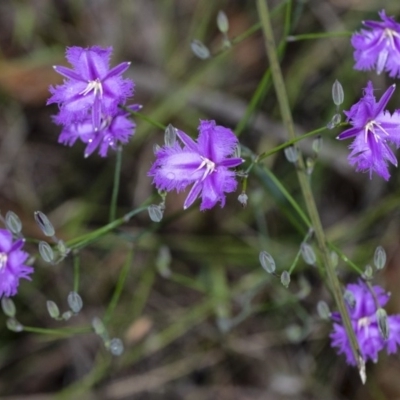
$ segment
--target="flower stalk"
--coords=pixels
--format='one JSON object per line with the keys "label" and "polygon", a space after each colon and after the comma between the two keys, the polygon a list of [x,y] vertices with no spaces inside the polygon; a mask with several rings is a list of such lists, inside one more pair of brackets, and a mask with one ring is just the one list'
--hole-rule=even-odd
{"label": "flower stalk", "polygon": [[[363,361],[360,350],[342,295],[340,284],[333,267],[325,235],[314,199],[302,156],[299,149],[299,157],[295,164],[299,182],[308,213],[314,230],[317,242],[327,273],[333,294],[351,345],[351,349],[357,364],[363,384],[365,381],[365,364]],[[266,0],[257,0],[257,7],[264,35],[266,49],[269,61],[274,85],[283,121],[288,133],[290,140],[294,140],[296,137],[293,120],[283,79],[277,55],[267,2]]]}

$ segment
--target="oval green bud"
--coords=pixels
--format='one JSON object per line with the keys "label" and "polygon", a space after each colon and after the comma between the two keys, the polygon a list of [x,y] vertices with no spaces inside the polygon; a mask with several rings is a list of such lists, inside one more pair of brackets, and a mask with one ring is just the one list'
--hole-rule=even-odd
{"label": "oval green bud", "polygon": [[204,60],[210,58],[211,54],[209,50],[201,41],[197,40],[193,40],[191,43],[191,48],[193,53],[199,58]]}
{"label": "oval green bud", "polygon": [[170,124],[169,124],[166,129],[164,135],[164,141],[166,146],[169,147],[173,147],[176,142],[176,136],[177,136],[176,132],[176,128],[175,128]]}
{"label": "oval green bud", "polygon": [[10,318],[6,320],[6,325],[8,329],[14,332],[20,332],[24,330],[24,328],[22,324],[14,318]]}
{"label": "oval green bud", "polygon": [[293,146],[289,146],[284,149],[284,153],[286,158],[289,162],[294,163],[298,160],[299,156],[299,153],[297,147]]}
{"label": "oval green bud", "polygon": [[161,206],[155,205],[151,205],[148,207],[148,211],[150,219],[154,222],[159,222],[162,220],[163,216],[163,212],[160,207]]}
{"label": "oval green bud", "polygon": [[70,308],[73,312],[73,313],[78,314],[82,308],[83,304],[82,300],[80,296],[77,292],[76,292],[73,291],[68,294],[67,301]]}
{"label": "oval green bud", "polygon": [[35,211],[34,214],[35,221],[36,221],[39,227],[45,235],[49,237],[53,237],[55,235],[55,231],[53,226],[45,214],[40,211]]}
{"label": "oval green bud", "polygon": [[333,101],[336,106],[338,106],[342,104],[344,100],[344,92],[341,83],[337,80],[336,79],[332,87],[332,95]]}
{"label": "oval green bud", "polygon": [[282,285],[287,289],[290,283],[290,275],[288,271],[283,271],[281,275],[281,281]]}
{"label": "oval green bud", "polygon": [[321,319],[327,320],[330,318],[331,314],[329,307],[325,301],[319,301],[317,305],[317,310],[318,314]]}
{"label": "oval green bud", "polygon": [[46,305],[49,315],[54,319],[58,319],[60,312],[58,307],[56,303],[52,301],[48,300],[46,303]]}
{"label": "oval green bud", "polygon": [[276,268],[276,266],[275,262],[273,258],[269,253],[265,251],[261,251],[259,254],[259,260],[261,264],[261,265],[266,272],[271,273],[271,274],[275,272]]}
{"label": "oval green bud", "polygon": [[22,228],[22,224],[20,219],[14,212],[10,211],[6,212],[5,221],[6,226],[11,232],[15,234],[19,234],[21,232]]}
{"label": "oval green bud", "polygon": [[39,250],[39,252],[43,260],[48,263],[52,263],[54,260],[54,253],[51,247],[47,242],[41,241],[40,241],[38,246]]}
{"label": "oval green bud", "polygon": [[383,308],[379,308],[376,312],[376,316],[378,324],[379,331],[383,339],[386,340],[389,338],[390,331],[386,312]]}
{"label": "oval green bud", "polygon": [[374,256],[374,261],[375,267],[379,270],[383,269],[386,263],[386,259],[387,259],[385,250],[384,249],[382,246],[378,246],[375,251]]}
{"label": "oval green bud", "polygon": [[109,349],[112,355],[116,356],[120,356],[123,353],[124,349],[123,343],[121,339],[117,338],[112,338],[109,344]]}
{"label": "oval green bud", "polygon": [[303,244],[302,242],[300,249],[302,257],[305,262],[310,265],[315,265],[316,261],[316,257],[315,253],[313,249],[309,244],[304,242]]}
{"label": "oval green bud", "polygon": [[229,22],[227,17],[224,11],[219,11],[217,17],[217,26],[220,31],[220,32],[225,34],[228,32],[229,28]]}
{"label": "oval green bud", "polygon": [[3,311],[6,316],[11,317],[15,317],[16,313],[16,308],[14,303],[12,299],[11,298],[3,297],[1,300],[1,306]]}

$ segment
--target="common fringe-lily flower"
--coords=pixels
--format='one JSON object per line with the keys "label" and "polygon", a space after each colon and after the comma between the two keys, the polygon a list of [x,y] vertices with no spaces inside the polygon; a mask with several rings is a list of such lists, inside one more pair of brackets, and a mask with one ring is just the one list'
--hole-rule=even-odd
{"label": "common fringe-lily flower", "polygon": [[73,47],[67,48],[66,57],[73,69],[62,66],[54,66],[55,71],[67,78],[62,86],[50,87],[51,96],[47,104],[57,103],[61,111],[54,119],[56,123],[67,125],[84,121],[90,113],[94,130],[100,130],[102,120],[117,113],[119,104],[124,104],[127,98],[133,94],[134,83],[129,79],[123,79],[121,75],[128,69],[130,62],[124,62],[111,69],[109,67],[109,61],[113,48],[102,48],[97,45],[89,48]]}
{"label": "common fringe-lily flower", "polygon": [[[379,322],[376,315],[378,309],[384,306],[388,302],[390,295],[383,290],[380,286],[373,286],[373,290],[379,307],[377,305],[373,296],[366,283],[360,280],[357,284],[350,284],[346,286],[346,290],[351,293],[354,299],[354,304],[348,306],[349,315],[364,361],[371,360],[376,363],[378,359],[378,353],[385,348],[388,354],[392,354],[396,352],[397,348],[400,344],[400,315],[395,315],[387,316],[386,324],[386,338],[385,340],[379,326]],[[331,317],[334,322],[333,327],[333,331],[330,335],[332,347],[336,348],[337,352],[346,356],[347,364],[356,365],[352,352],[350,342],[340,316],[339,312],[334,312]]]}
{"label": "common fringe-lily flower", "polygon": [[176,130],[177,138],[182,142],[183,148],[177,140],[171,145],[166,145],[156,151],[156,160],[149,171],[148,175],[153,177],[153,182],[158,189],[169,191],[175,189],[179,192],[183,190],[189,185],[193,185],[184,203],[185,210],[199,197],[203,198],[199,210],[210,209],[219,202],[222,208],[225,204],[225,193],[233,192],[236,188],[237,184],[235,172],[229,169],[240,165],[244,160],[232,156],[239,141],[230,129],[216,125],[215,121],[201,121],[199,127],[199,136],[196,142],[183,132]]}
{"label": "common fringe-lily flower", "polygon": [[[89,156],[99,147],[99,155],[106,158],[109,147],[115,150],[119,144],[126,144],[135,131],[135,124],[132,120],[128,118],[128,113],[121,110],[114,116],[102,119],[100,127],[96,132],[89,116],[86,121],[70,124],[64,127],[59,137],[59,143],[71,146],[79,139],[83,142],[87,144],[84,154],[85,158]],[[141,106],[137,105],[127,107],[134,111],[139,110]]]}
{"label": "common fringe-lily flower", "polygon": [[360,33],[355,33],[352,37],[351,42],[355,50],[354,55],[356,63],[354,68],[358,70],[369,70],[376,68],[378,75],[385,69],[391,77],[400,77],[400,24],[395,21],[394,18],[386,16],[384,9],[379,14],[382,22],[372,21],[364,21],[363,23],[369,30],[362,29]]}
{"label": "common fringe-lily flower", "polygon": [[388,161],[397,167],[397,160],[388,143],[392,143],[398,147],[400,146],[400,112],[396,111],[391,115],[385,108],[395,89],[395,85],[390,86],[382,96],[378,103],[373,94],[374,89],[372,83],[368,82],[367,86],[364,90],[364,96],[357,103],[353,105],[349,111],[344,111],[348,120],[353,127],[342,132],[336,139],[342,140],[354,137],[354,141],[349,147],[351,151],[348,157],[349,163],[356,166],[356,171],[369,171],[371,179],[373,170],[387,181],[390,176],[388,169]]}
{"label": "common fringe-lily flower", "polygon": [[28,257],[28,253],[21,250],[24,243],[24,241],[20,239],[13,241],[13,237],[11,232],[5,229],[0,229],[0,298],[3,296],[9,297],[16,294],[19,284],[19,280],[23,278],[30,280],[29,275],[33,272],[33,268],[24,264]]}

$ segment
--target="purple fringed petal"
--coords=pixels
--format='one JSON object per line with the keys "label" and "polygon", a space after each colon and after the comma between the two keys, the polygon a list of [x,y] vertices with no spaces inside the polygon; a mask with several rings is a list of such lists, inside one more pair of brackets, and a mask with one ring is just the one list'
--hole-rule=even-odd
{"label": "purple fringed petal", "polygon": [[20,279],[31,279],[29,275],[33,272],[33,268],[24,264],[28,257],[28,253],[21,250],[23,242],[21,239],[13,243],[12,233],[5,229],[0,229],[0,298],[3,296],[9,297],[15,295],[18,289]]}
{"label": "purple fringed petal", "polygon": [[59,113],[54,119],[56,123],[66,125],[85,122],[90,113],[95,130],[99,130],[102,119],[113,117],[119,113],[118,105],[125,103],[128,97],[133,94],[134,85],[131,80],[122,78],[121,74],[130,66],[129,62],[123,62],[110,70],[109,63],[112,47],[104,49],[97,46],[87,48],[71,47],[67,49],[66,56],[73,68],[71,69],[61,66],[56,66],[54,70],[67,78],[62,86],[50,87],[51,96],[47,104],[57,103],[59,107]]}
{"label": "purple fringed petal", "polygon": [[184,204],[185,209],[191,205],[198,197],[202,198],[200,209],[203,210],[211,208],[220,202],[222,208],[225,204],[225,194],[234,191],[237,185],[235,173],[228,169],[242,164],[242,159],[229,157],[233,153],[238,141],[232,131],[221,126],[217,126],[214,121],[201,121],[199,128],[200,133],[197,143],[182,131],[177,130],[177,137],[184,146],[183,149],[178,141],[172,146],[165,146],[156,152],[156,160],[147,174],[153,178],[153,182],[158,189],[170,191],[174,189],[178,191],[185,189],[188,185],[193,184]]}
{"label": "purple fringed petal", "polygon": [[[389,332],[389,337],[385,342],[379,330],[376,318],[376,314],[377,306],[373,296],[365,282],[359,280],[358,284],[348,284],[345,289],[353,294],[355,301],[355,307],[349,310],[349,314],[355,334],[358,343],[363,357],[365,361],[371,360],[375,363],[378,359],[378,353],[386,347],[389,354],[396,352],[399,344],[400,346],[400,315],[388,316]],[[351,365],[357,365],[353,357],[349,340],[340,318],[334,318],[333,330],[330,335],[332,347],[336,348],[338,354],[345,354],[347,363]],[[380,308],[384,306],[390,297],[381,287],[376,285],[373,289]]]}
{"label": "purple fringed petal", "polygon": [[400,57],[400,25],[391,17],[387,17],[383,9],[379,14],[382,22],[370,21],[365,21],[364,24],[367,29],[362,29],[359,33],[355,33],[352,37],[351,42],[354,48],[354,58],[356,62],[354,68],[360,70],[369,70],[375,68],[378,74],[385,70],[394,78],[400,76],[400,69],[399,65]]}

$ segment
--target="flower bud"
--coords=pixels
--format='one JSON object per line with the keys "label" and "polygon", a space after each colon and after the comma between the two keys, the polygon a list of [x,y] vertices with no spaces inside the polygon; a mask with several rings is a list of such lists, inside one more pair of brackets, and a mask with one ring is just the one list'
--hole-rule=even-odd
{"label": "flower bud", "polygon": [[228,32],[229,28],[229,22],[225,12],[221,11],[219,11],[217,17],[217,26],[220,32],[225,34]]}
{"label": "flower bud", "polygon": [[57,248],[59,252],[63,259],[64,258],[68,255],[68,254],[70,251],[70,249],[66,246],[64,241],[62,240],[58,240],[57,243]]}
{"label": "flower bud", "polygon": [[314,251],[312,247],[307,243],[303,242],[301,245],[300,249],[302,257],[305,262],[310,265],[315,265],[316,261],[316,256]]}
{"label": "flower bud", "polygon": [[158,144],[154,144],[153,147],[153,151],[154,155],[158,155],[157,154],[161,149],[161,148]]}
{"label": "flower bud", "polygon": [[378,324],[379,331],[384,340],[387,340],[389,337],[390,331],[386,312],[383,308],[379,308],[376,312],[376,316]]}
{"label": "flower bud", "polygon": [[73,291],[68,294],[67,301],[70,308],[73,312],[73,313],[78,314],[82,308],[83,304],[82,300],[80,296],[77,292],[73,292]]}
{"label": "flower bud", "polygon": [[243,192],[238,196],[238,201],[241,203],[242,207],[246,207],[247,206],[248,198],[247,194]]}
{"label": "flower bud", "polygon": [[386,253],[383,247],[382,246],[378,246],[375,251],[374,256],[374,261],[375,267],[379,270],[383,269],[386,263]]}
{"label": "flower bud", "polygon": [[165,130],[164,139],[165,145],[168,147],[173,147],[176,142],[176,128],[174,128],[170,123]]}
{"label": "flower bud", "polygon": [[6,320],[6,325],[8,329],[14,332],[19,332],[23,331],[24,328],[22,324],[14,318],[10,318]]}
{"label": "flower bud", "polygon": [[94,317],[92,320],[92,326],[94,330],[97,335],[102,336],[106,333],[106,330],[104,325],[101,319],[97,317]]}
{"label": "flower bud", "polygon": [[161,206],[155,205],[150,205],[148,208],[148,212],[151,220],[154,222],[159,222],[162,220],[163,216],[163,212],[160,207]]}
{"label": "flower bud", "polygon": [[191,48],[193,53],[199,58],[204,60],[210,58],[211,54],[209,50],[201,41],[197,40],[193,40],[191,43]]}
{"label": "flower bud", "polygon": [[322,147],[323,141],[322,137],[320,136],[317,137],[317,138],[313,140],[312,144],[312,148],[314,152],[314,153],[319,154],[320,151]]}
{"label": "flower bud", "polygon": [[343,88],[339,81],[337,80],[336,79],[332,87],[332,95],[333,101],[336,106],[338,106],[342,104],[344,100],[344,93]]}
{"label": "flower bud", "polygon": [[321,319],[328,320],[330,317],[331,313],[329,307],[325,301],[319,301],[317,305],[317,308],[318,314]]}
{"label": "flower bud", "polygon": [[299,156],[299,153],[297,147],[293,146],[289,146],[284,149],[285,156],[288,161],[292,163],[294,163],[298,160]]}
{"label": "flower bud", "polygon": [[124,349],[123,343],[121,339],[117,338],[112,338],[109,344],[109,349],[112,355],[116,356],[120,356],[123,353]]}
{"label": "flower bud", "polygon": [[56,303],[52,301],[48,300],[46,303],[47,309],[49,314],[53,319],[57,319],[59,317],[60,313],[59,309]]}
{"label": "flower bud", "polygon": [[290,275],[288,271],[283,271],[281,275],[281,281],[282,285],[287,289],[290,283]]}
{"label": "flower bud", "polygon": [[3,297],[1,300],[1,306],[3,311],[6,316],[11,317],[15,317],[16,313],[16,308],[14,303],[12,299],[11,298]]}
{"label": "flower bud", "polygon": [[373,270],[371,266],[372,265],[367,265],[364,272],[363,277],[367,280],[371,279],[373,276]]}
{"label": "flower bud", "polygon": [[63,320],[67,321],[72,317],[73,313],[71,311],[67,311],[63,313],[61,317]]}
{"label": "flower bud", "polygon": [[47,242],[41,241],[40,241],[38,246],[39,250],[39,252],[43,260],[48,263],[52,263],[54,260],[54,253],[51,247]]}
{"label": "flower bud", "polygon": [[19,234],[20,233],[22,228],[22,224],[20,219],[14,212],[10,211],[6,212],[5,221],[6,226],[11,232],[15,234]]}
{"label": "flower bud", "polygon": [[165,246],[161,246],[156,261],[156,265],[157,269],[161,276],[165,278],[169,278],[171,274],[170,266],[171,260],[171,256],[170,251],[168,247],[164,245]]}
{"label": "flower bud", "polygon": [[34,211],[34,216],[35,220],[39,227],[45,235],[49,237],[53,237],[55,235],[55,231],[53,226],[45,214],[40,211],[36,211],[35,213]]}
{"label": "flower bud", "polygon": [[346,290],[343,296],[343,297],[345,301],[351,309],[355,309],[354,308],[356,304],[356,301],[354,296],[352,292],[347,290]]}
{"label": "flower bud", "polygon": [[332,251],[331,250],[330,257],[330,258],[333,268],[336,268],[338,264],[338,259],[339,261],[338,254],[336,252]]}
{"label": "flower bud", "polygon": [[275,272],[276,266],[275,262],[273,258],[270,254],[265,251],[261,251],[259,254],[259,260],[262,266],[266,272],[271,273],[271,274]]}

